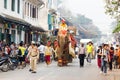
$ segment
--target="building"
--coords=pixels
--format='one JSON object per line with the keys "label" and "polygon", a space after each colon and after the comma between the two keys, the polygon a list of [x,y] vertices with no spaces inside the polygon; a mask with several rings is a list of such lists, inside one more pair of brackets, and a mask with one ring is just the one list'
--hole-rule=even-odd
{"label": "building", "polygon": [[[27,22],[31,24],[30,29],[30,31],[28,32],[26,32],[27,37],[26,38],[30,38],[31,40],[29,41],[36,41],[36,42],[40,41],[40,36],[41,36],[40,32],[44,32],[45,29],[44,28],[43,30],[44,26],[40,24],[42,23],[41,20],[42,22],[41,18],[42,20],[40,13],[42,13],[41,9],[42,11],[42,7],[43,9],[45,7],[45,3],[43,1],[39,0],[24,0],[23,5],[23,19]],[[28,40],[30,39],[26,39]]]}
{"label": "building", "polygon": [[58,17],[57,11],[58,1],[56,0],[48,0],[48,29],[51,30],[55,29],[55,28],[59,26],[57,25],[58,23],[57,19],[58,20],[57,16]]}
{"label": "building", "polygon": [[12,42],[19,43],[20,41],[24,41],[26,43],[30,43],[31,40],[38,41],[39,35],[38,33],[41,31],[45,31],[41,28],[40,23],[40,21],[39,16],[40,10],[44,4],[43,1],[39,0],[0,0],[1,5],[0,6],[0,40],[4,40],[8,43]]}
{"label": "building", "polygon": [[1,33],[0,33],[1,35],[0,40],[3,40],[7,42],[8,43],[13,42],[18,43],[20,41],[24,41],[24,35],[25,31],[24,27],[30,26],[29,25],[29,24],[23,21],[22,20],[22,12],[23,14],[22,8],[23,4],[22,6],[23,0],[0,0],[1,5],[0,6],[0,29]]}

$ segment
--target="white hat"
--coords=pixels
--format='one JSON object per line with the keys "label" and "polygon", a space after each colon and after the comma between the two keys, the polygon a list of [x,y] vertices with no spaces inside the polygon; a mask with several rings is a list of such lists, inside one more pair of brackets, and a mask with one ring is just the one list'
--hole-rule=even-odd
{"label": "white hat", "polygon": [[35,41],[31,41],[31,44],[35,44]]}

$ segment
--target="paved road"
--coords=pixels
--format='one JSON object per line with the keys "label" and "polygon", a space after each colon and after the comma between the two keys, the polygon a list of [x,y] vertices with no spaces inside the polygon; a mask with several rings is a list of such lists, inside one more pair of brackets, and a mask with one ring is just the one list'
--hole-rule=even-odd
{"label": "paved road", "polygon": [[38,64],[38,70],[36,74],[31,73],[27,70],[29,70],[29,66],[28,66],[24,69],[16,69],[15,71],[1,72],[0,70],[0,80],[120,80],[120,71],[116,70],[114,70],[111,72],[109,71],[107,76],[105,76],[99,73],[101,71],[97,68],[96,61],[97,60],[93,60],[91,64],[87,63],[86,62],[84,68],[80,68],[78,63],[78,59],[74,59],[73,63],[69,63],[68,66],[64,67],[58,67],[56,62],[51,62],[53,63],[49,66],[45,66],[47,65],[44,63],[42,63]]}

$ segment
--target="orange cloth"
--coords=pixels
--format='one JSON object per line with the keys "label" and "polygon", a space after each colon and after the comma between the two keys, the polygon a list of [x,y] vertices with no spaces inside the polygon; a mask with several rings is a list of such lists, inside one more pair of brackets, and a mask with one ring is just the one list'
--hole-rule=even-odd
{"label": "orange cloth", "polygon": [[71,34],[70,33],[69,39],[71,42],[72,47],[74,47],[77,43],[77,42],[73,35]]}
{"label": "orange cloth", "polygon": [[65,37],[67,34],[67,25],[65,23],[61,23],[59,29],[59,34],[58,35]]}
{"label": "orange cloth", "polygon": [[117,52],[117,56],[120,56],[120,47]]}

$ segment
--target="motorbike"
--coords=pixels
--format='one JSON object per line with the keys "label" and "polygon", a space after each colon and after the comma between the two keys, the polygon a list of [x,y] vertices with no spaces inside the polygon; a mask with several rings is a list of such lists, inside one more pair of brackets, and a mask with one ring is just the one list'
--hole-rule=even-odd
{"label": "motorbike", "polygon": [[8,55],[1,57],[0,60],[0,67],[1,71],[6,72],[9,70],[14,70],[15,68],[15,66]]}
{"label": "motorbike", "polygon": [[10,57],[11,61],[13,64],[14,69],[18,67],[19,63],[18,59],[16,58],[18,57]]}
{"label": "motorbike", "polygon": [[1,71],[6,72],[9,70],[7,62],[7,60],[8,62],[7,57],[2,57],[0,60],[0,67]]}

